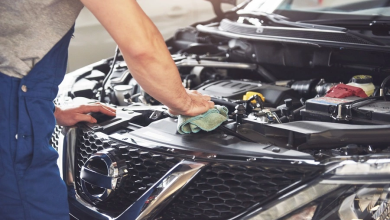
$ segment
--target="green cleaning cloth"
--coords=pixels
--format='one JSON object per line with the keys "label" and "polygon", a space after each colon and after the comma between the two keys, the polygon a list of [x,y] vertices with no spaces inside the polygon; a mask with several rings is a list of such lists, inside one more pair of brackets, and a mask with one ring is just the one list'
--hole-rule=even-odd
{"label": "green cleaning cloth", "polygon": [[215,107],[200,115],[191,117],[192,116],[184,116],[180,115],[178,118],[178,124],[177,129],[180,134],[198,133],[201,130],[207,131],[211,131],[215,129],[228,119],[228,109],[224,106],[215,105]]}

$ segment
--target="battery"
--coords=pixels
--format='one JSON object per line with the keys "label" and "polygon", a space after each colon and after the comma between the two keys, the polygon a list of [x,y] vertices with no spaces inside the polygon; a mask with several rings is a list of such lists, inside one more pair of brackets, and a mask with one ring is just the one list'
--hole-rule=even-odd
{"label": "battery", "polygon": [[[364,100],[353,105],[351,111],[350,109],[351,117],[347,119],[349,123],[354,124],[373,124],[377,125],[386,124],[390,124],[390,102],[379,100]],[[338,111],[338,105],[341,104],[348,103],[362,99],[363,98],[358,97],[338,98],[322,97],[311,99],[306,101],[306,105],[305,109],[302,109],[300,113],[303,119],[304,120],[311,121],[334,122],[334,117],[331,115]],[[347,112],[347,105],[343,105],[341,115],[345,116]]]}

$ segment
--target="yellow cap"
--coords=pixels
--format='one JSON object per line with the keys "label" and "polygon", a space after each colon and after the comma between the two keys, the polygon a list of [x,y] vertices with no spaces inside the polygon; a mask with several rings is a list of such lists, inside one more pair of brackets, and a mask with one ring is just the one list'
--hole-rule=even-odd
{"label": "yellow cap", "polygon": [[[258,95],[264,103],[265,101],[265,100],[264,96],[260,93],[256,92],[252,92],[251,91],[247,92],[243,97],[243,100],[247,100],[254,95]],[[254,100],[253,100],[250,102],[254,104],[257,102]]]}

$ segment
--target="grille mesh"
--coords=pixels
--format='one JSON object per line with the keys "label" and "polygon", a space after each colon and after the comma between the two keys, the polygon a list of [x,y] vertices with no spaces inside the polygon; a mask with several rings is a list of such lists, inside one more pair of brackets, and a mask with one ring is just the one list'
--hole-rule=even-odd
{"label": "grille mesh", "polygon": [[163,219],[226,219],[237,215],[256,203],[263,201],[267,198],[274,195],[279,191],[302,179],[315,175],[315,170],[293,166],[285,167],[273,165],[254,165],[234,164],[214,163],[200,175],[179,198],[175,200],[167,210],[162,215]]}
{"label": "grille mesh", "polygon": [[[221,163],[212,163],[193,180],[190,184],[165,210],[161,215],[160,219],[224,219],[235,216],[255,204],[263,201],[277,192],[300,180],[318,173],[318,168],[297,165],[284,167],[279,164],[272,164],[268,165],[252,162],[239,163],[228,161]],[[95,205],[100,211],[113,216],[121,213],[138,199],[141,195],[170,169],[183,159],[189,159],[184,156],[174,156],[167,154],[157,153],[143,149],[125,145],[107,138],[104,134],[91,131],[86,128],[80,128],[77,135],[76,158],[77,164],[75,168],[76,180],[76,189],[79,195],[85,198],[80,183],[80,170],[90,156],[100,150],[108,148],[117,148],[128,165],[128,175],[122,179],[118,187],[107,200]]]}

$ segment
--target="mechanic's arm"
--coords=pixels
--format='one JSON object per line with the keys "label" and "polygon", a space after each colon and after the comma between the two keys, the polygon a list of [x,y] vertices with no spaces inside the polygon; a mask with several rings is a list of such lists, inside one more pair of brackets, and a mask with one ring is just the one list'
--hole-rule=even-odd
{"label": "mechanic's arm", "polygon": [[172,114],[194,116],[205,112],[214,106],[214,103],[210,101],[210,97],[202,95],[195,91],[186,91],[182,85],[178,70],[172,59],[164,41],[160,33],[152,22],[143,11],[135,0],[81,0],[86,7],[93,13],[113,38],[118,45],[133,76],[146,92],[156,99],[169,107]]}

